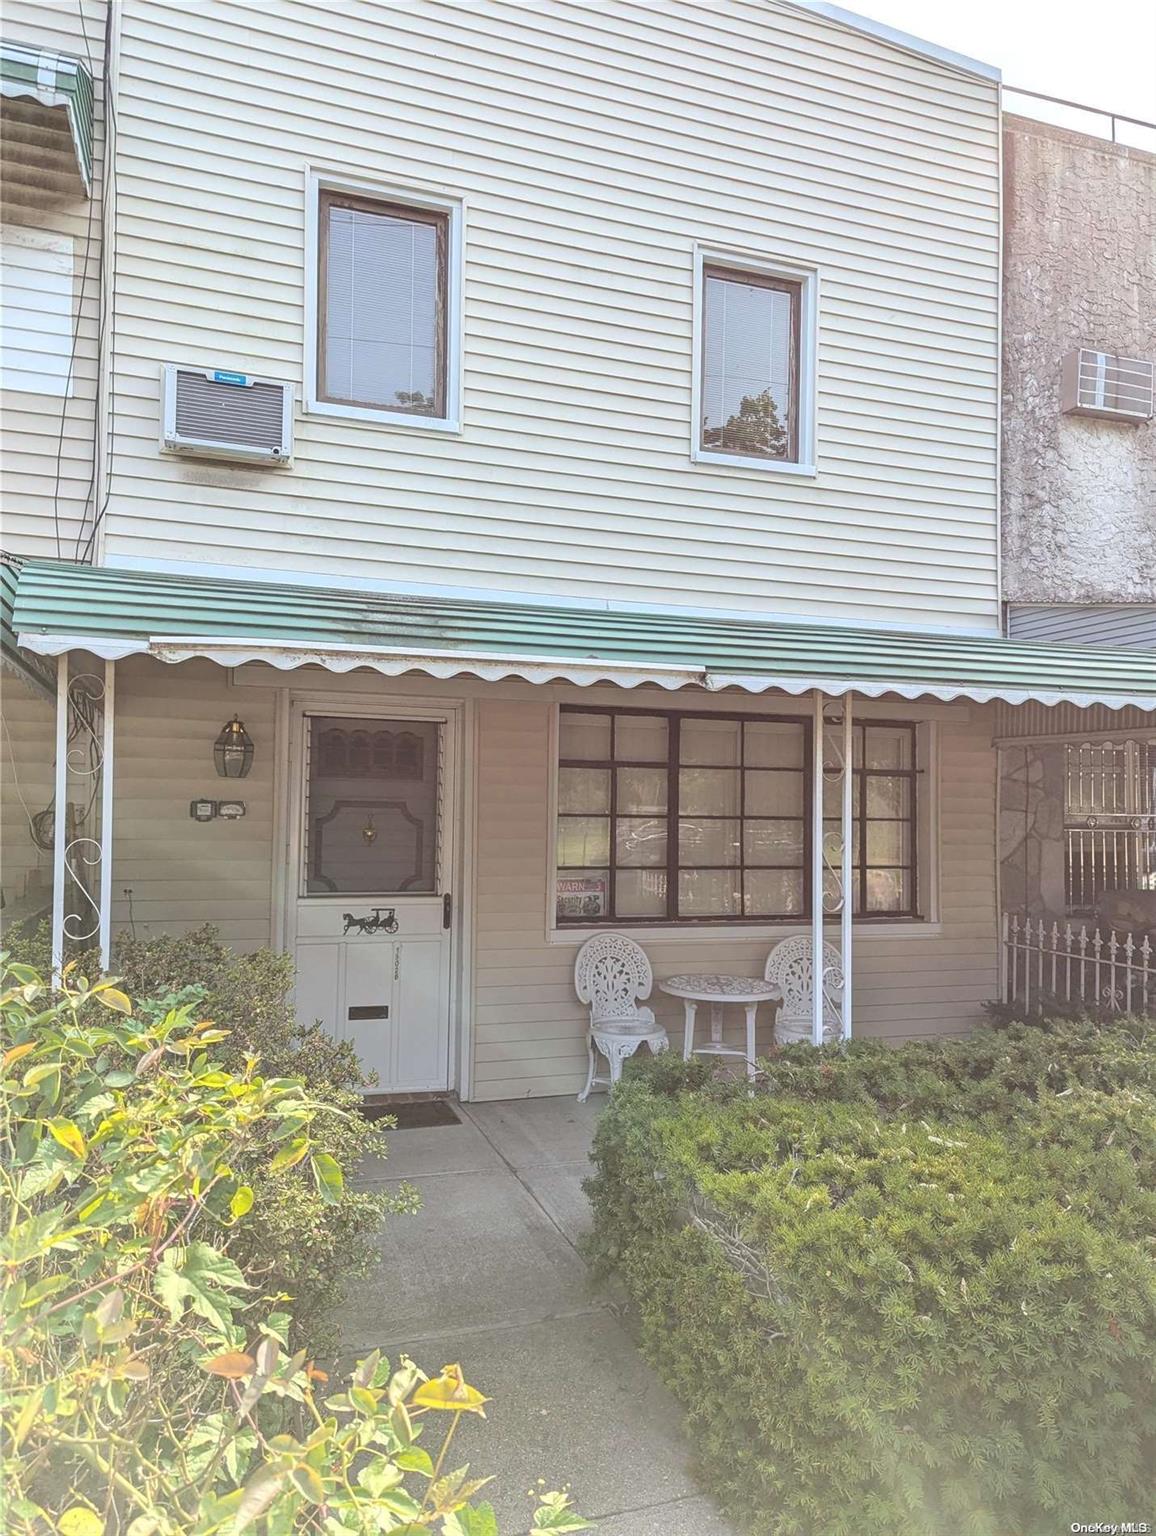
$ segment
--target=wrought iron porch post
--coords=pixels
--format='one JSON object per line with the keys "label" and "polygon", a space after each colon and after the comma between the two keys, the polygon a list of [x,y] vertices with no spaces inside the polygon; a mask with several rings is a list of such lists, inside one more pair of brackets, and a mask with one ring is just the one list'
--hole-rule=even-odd
{"label": "wrought iron porch post", "polygon": [[[848,1041],[852,1034],[852,943],[854,898],[853,875],[854,820],[853,807],[854,770],[852,696],[848,693],[844,696],[842,732],[843,748],[841,814],[841,896],[840,929],[843,984],[841,999],[841,1038]],[[866,813],[865,806],[862,813],[864,829]],[[866,849],[862,860],[866,861]]]}
{"label": "wrought iron porch post", "polygon": [[69,717],[69,679],[70,653],[66,651],[57,656],[57,667],[53,841],[53,871],[51,939],[52,977],[54,984],[59,984],[65,957],[65,858],[68,834],[67,797],[67,764]]}
{"label": "wrought iron porch post", "polygon": [[811,886],[812,994],[812,1042],[816,1047],[823,1044],[824,1005],[823,986],[824,921],[824,696],[822,690],[816,688],[813,699],[812,766],[812,841]]}
{"label": "wrought iron porch post", "polygon": [[[111,950],[111,911],[115,662],[105,659],[102,675],[87,672],[72,676],[69,652],[58,656],[57,675],[53,835],[52,952],[52,978],[59,984],[70,944],[98,943],[101,968],[109,967]],[[75,816],[71,814],[69,798],[70,774],[89,787]],[[99,803],[99,833],[90,820]]]}
{"label": "wrought iron porch post", "polygon": [[104,689],[102,731],[101,774],[99,940],[101,967],[107,971],[111,963],[111,900],[114,767],[115,693],[115,661],[106,658],[104,664]]}

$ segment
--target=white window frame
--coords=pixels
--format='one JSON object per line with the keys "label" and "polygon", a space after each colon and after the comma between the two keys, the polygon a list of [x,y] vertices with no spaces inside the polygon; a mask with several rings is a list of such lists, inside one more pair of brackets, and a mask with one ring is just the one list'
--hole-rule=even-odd
{"label": "white window frame", "polygon": [[[462,342],[464,326],[463,265],[465,207],[464,200],[400,184],[371,182],[312,169],[306,172],[304,269],[305,285],[304,381],[303,396],[305,414],[376,423],[413,432],[460,433],[462,429]],[[320,304],[318,255],[320,194],[325,190],[446,214],[447,232],[445,397],[447,413],[442,417],[418,416],[412,413],[319,399],[318,317]]]}
{"label": "white window frame", "polygon": [[[818,471],[816,415],[818,330],[819,326],[819,269],[716,247],[695,244],[693,255],[693,335],[691,412],[691,461],[697,463],[802,478],[814,478]],[[707,265],[794,282],[800,286],[797,462],[717,452],[701,447],[703,341],[705,320],[704,269]]]}

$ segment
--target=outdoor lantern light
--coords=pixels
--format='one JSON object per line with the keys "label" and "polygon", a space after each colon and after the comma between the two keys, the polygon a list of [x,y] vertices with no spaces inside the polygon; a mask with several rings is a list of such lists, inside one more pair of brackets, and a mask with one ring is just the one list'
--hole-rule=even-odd
{"label": "outdoor lantern light", "polygon": [[218,775],[230,779],[246,778],[251,769],[254,751],[253,743],[239,718],[234,716],[233,720],[224,726],[214,744],[214,759]]}

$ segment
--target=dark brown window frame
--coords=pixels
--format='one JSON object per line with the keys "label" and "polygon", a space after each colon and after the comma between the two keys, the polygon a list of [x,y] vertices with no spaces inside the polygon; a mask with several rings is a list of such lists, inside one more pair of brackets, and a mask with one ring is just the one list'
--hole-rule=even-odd
{"label": "dark brown window frame", "polygon": [[[451,215],[449,210],[434,209],[323,188],[318,193],[316,396],[316,401],[426,420],[447,420],[448,382],[449,289],[448,272]],[[335,207],[433,225],[437,234],[435,305],[436,320],[434,405],[429,409],[357,399],[330,393],[326,374],[329,219],[330,210]]]}
{"label": "dark brown window frame", "polygon": [[[698,453],[738,460],[755,459],[767,464],[800,464],[801,358],[801,331],[805,280],[780,277],[770,273],[714,261],[705,261],[701,273],[702,295],[699,347],[699,419],[696,426]],[[706,422],[705,417],[707,343],[706,289],[711,279],[744,283],[786,293],[791,298],[791,315],[787,454],[780,457],[712,446],[705,443]]]}
{"label": "dark brown window frame", "polygon": [[[856,738],[863,732],[863,750],[861,762],[853,767],[853,782],[860,813],[854,818],[860,855],[852,858],[852,874],[856,883],[859,905],[854,920],[913,920],[919,917],[919,871],[920,857],[918,784],[921,771],[918,757],[919,737],[917,724],[907,721],[868,720],[852,722]],[[909,769],[889,768],[869,769],[866,765],[866,732],[870,727],[906,730],[909,734]],[[909,862],[900,864],[867,863],[867,829],[871,823],[910,825],[911,841]],[[867,906],[868,875],[874,870],[896,870],[909,876],[911,898],[907,908],[872,913]],[[909,784],[910,816],[868,816],[867,811],[867,785],[870,778],[903,779]],[[825,817],[825,822],[831,823],[837,818]]]}
{"label": "dark brown window frame", "polygon": [[[611,927],[724,928],[734,926],[795,926],[808,919],[812,904],[812,740],[808,718],[795,715],[587,705],[560,705],[559,716],[577,713],[611,718],[611,756],[605,760],[563,758],[559,745],[556,768],[600,769],[609,773],[608,911],[606,915],[563,917],[557,913],[557,879],[569,868],[588,868],[593,866],[559,866],[555,852],[551,877],[553,884],[553,922],[556,929]],[[801,818],[785,817],[776,820],[803,820],[803,911],[794,914],[685,917],[677,915],[679,870],[684,868],[737,870],[741,880],[748,868],[794,868],[798,866],[747,865],[741,832],[740,863],[726,866],[682,866],[679,860],[679,769],[686,766],[735,768],[740,775],[740,809],[737,817],[715,818],[742,821],[767,819],[745,815],[745,764],[736,765],[684,764],[679,761],[680,724],[685,719],[794,724],[803,730],[803,764],[794,771],[802,776],[803,804]],[[873,726],[910,731],[910,769],[866,769],[865,760],[852,769],[858,786],[860,812],[854,823],[859,830],[860,858],[853,861],[853,875],[858,885],[859,907],[853,917],[855,924],[919,920],[920,859],[919,730],[916,722],[881,720],[855,722],[856,731]],[[631,867],[665,869],[667,880],[667,915],[615,916],[617,861],[617,769],[624,767],[665,768],[667,775],[667,856],[665,865]],[[614,721],[621,717],[662,718],[668,722],[666,761],[625,761],[614,758]],[[866,865],[866,828],[869,821],[908,821],[910,828],[910,862],[903,865]],[[910,783],[910,818],[866,817],[866,780],[871,777],[904,778]],[[867,875],[871,869],[900,869],[909,876],[911,901],[904,909],[868,912],[866,908]],[[564,813],[555,808],[552,835],[556,837],[558,821],[569,815],[583,818],[596,813]]]}

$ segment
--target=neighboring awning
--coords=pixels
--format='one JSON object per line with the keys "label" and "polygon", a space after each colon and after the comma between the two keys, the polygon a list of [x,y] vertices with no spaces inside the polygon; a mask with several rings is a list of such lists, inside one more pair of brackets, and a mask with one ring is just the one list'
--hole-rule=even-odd
{"label": "neighboring awning", "polygon": [[1091,646],[1142,651],[1156,657],[1156,603],[1110,603],[1079,605],[1012,604],[1008,608],[1008,631],[1011,637],[1018,640],[1069,646]]}
{"label": "neighboring awning", "polygon": [[0,120],[3,130],[1,156],[7,199],[87,196],[92,192],[94,92],[91,70],[77,58],[3,39],[0,43]]}
{"label": "neighboring awning", "polygon": [[796,620],[738,621],[626,610],[442,599],[92,567],[40,561],[22,566],[14,616],[21,646],[46,655],[81,648],[110,659],[145,653],[171,663],[202,656],[227,667],[260,661],[283,670],[314,664],[339,673],[367,667],[389,676],[415,671],[441,678],[470,675],[490,680],[518,677],[534,682],[611,683],[804,694],[817,688],[834,697],[846,693],[954,700],[1091,704],[1156,710],[1156,658],[1101,650],[1044,646],[990,638],[847,628]]}
{"label": "neighboring awning", "polygon": [[15,676],[36,693],[49,700],[55,701],[55,680],[51,666],[39,657],[18,649],[16,636],[13,626],[13,610],[19,570],[19,563],[4,555],[0,560],[0,671],[7,676]]}

